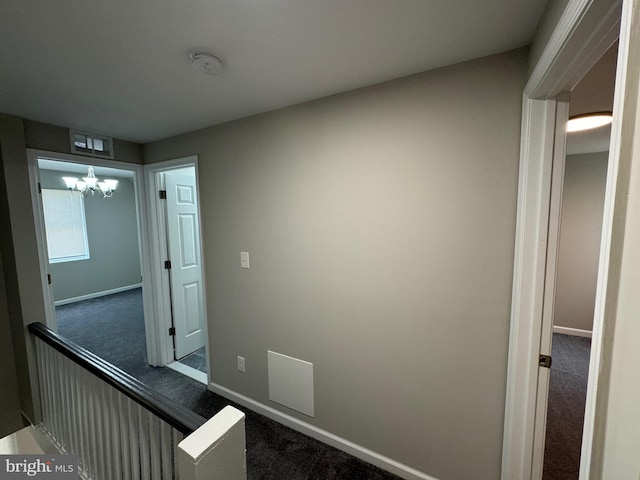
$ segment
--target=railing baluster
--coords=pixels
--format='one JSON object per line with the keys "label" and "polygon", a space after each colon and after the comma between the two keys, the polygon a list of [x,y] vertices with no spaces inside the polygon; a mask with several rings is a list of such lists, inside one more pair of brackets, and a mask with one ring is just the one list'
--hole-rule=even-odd
{"label": "railing baluster", "polygon": [[47,422],[52,435],[56,434],[57,403],[55,400],[56,388],[54,380],[54,374],[53,355],[49,348],[45,348],[45,356],[46,360],[45,364],[47,372],[46,375],[48,380],[48,384],[47,386],[50,392],[49,404],[51,409],[50,416]]}
{"label": "railing baluster", "polygon": [[63,417],[62,410],[63,406],[60,387],[61,381],[61,374],[60,372],[61,368],[59,355],[51,354],[52,376],[54,388],[54,408],[55,412],[54,421],[54,426],[55,438],[60,445],[62,441],[62,415]]}
{"label": "railing baluster", "polygon": [[[69,361],[68,365],[67,378],[68,376],[67,385],[67,400],[69,403],[69,410],[72,412],[77,412],[77,407],[75,404],[75,364]],[[79,452],[77,421],[77,414],[73,413],[68,417],[68,421],[71,434],[69,445],[70,451]]]}
{"label": "railing baluster", "polygon": [[[66,405],[68,411],[73,411],[70,399],[70,374],[71,362],[65,358],[61,358],[62,375],[61,390],[61,395],[63,399],[64,405]],[[64,448],[66,453],[67,452],[73,451],[72,444],[74,436],[72,426],[72,421],[63,421]],[[73,420],[73,416],[70,416],[69,420]]]}
{"label": "railing baluster", "polygon": [[112,459],[109,455],[108,448],[108,444],[109,432],[107,419],[108,413],[108,404],[105,391],[107,387],[103,382],[97,382],[99,383],[97,387],[99,409],[98,410],[97,427],[101,433],[98,437],[98,450],[102,453],[102,457],[109,460],[100,462],[98,471],[101,478],[110,478],[109,473],[109,465]]}
{"label": "railing baluster", "polygon": [[47,388],[48,382],[44,366],[44,351],[43,353],[44,345],[39,341],[35,341],[39,384],[45,388],[41,388],[41,400],[42,422],[46,418],[50,417],[48,402],[49,389]]}
{"label": "railing baluster", "polygon": [[110,415],[110,430],[111,432],[109,440],[110,448],[110,455],[113,460],[111,468],[111,479],[118,480],[122,479],[122,457],[119,450],[120,428],[119,420],[121,413],[120,413],[118,393],[112,389],[109,389]]}
{"label": "railing baluster", "polygon": [[79,468],[84,471],[87,467],[87,451],[85,438],[86,438],[85,428],[86,412],[84,401],[84,395],[82,395],[81,386],[82,385],[81,378],[81,371],[79,366],[74,365],[75,379],[74,391],[75,399],[75,404],[77,408],[76,418],[76,422],[78,434],[79,450],[78,448],[79,462]]}
{"label": "railing baluster", "polygon": [[139,437],[140,439],[139,430],[140,432],[138,417],[138,406],[134,402],[128,401],[129,405],[130,429],[131,454],[131,462],[132,478],[140,478],[140,473],[141,469],[140,462],[140,446]]}
{"label": "railing baluster", "polygon": [[99,433],[96,418],[96,413],[97,393],[95,389],[95,385],[97,382],[91,378],[89,373],[87,373],[87,387],[86,392],[89,401],[88,405],[89,407],[89,427],[91,451],[91,457],[89,465],[92,470],[92,474],[97,474],[98,465],[100,461],[98,446],[98,439]]}
{"label": "railing baluster", "polygon": [[172,430],[170,426],[164,422],[160,422],[160,442],[161,454],[162,480],[171,480],[173,476],[172,447]]}
{"label": "railing baluster", "polygon": [[140,451],[141,473],[140,478],[143,480],[151,480],[150,457],[149,421],[149,416],[146,411],[142,407],[138,406],[140,433],[139,441],[140,443]]}
{"label": "railing baluster", "polygon": [[131,451],[130,444],[130,434],[129,430],[130,420],[128,403],[129,405],[129,399],[119,394],[118,399],[120,406],[120,410],[121,414],[119,418],[120,428],[120,447],[122,462],[122,478],[127,479],[132,478],[130,452]]}
{"label": "railing baluster", "polygon": [[84,380],[85,370],[78,370],[78,381],[77,390],[79,399],[80,407],[79,413],[80,417],[80,426],[82,447],[81,448],[81,468],[85,471],[90,471],[91,459],[90,437],[89,430],[90,426],[88,398],[85,389],[85,384]]}
{"label": "railing baluster", "polygon": [[57,377],[57,362],[55,357],[51,351],[48,351],[48,361],[51,385],[52,385],[52,403],[51,403],[53,414],[51,419],[52,431],[53,435],[59,437],[59,424],[58,420],[60,416],[59,411],[61,405],[58,397],[59,387],[59,381]]}
{"label": "railing baluster", "polygon": [[173,434],[174,432],[173,439],[173,445],[172,449],[174,453],[173,458],[173,470],[174,472],[178,472],[178,456],[176,452],[178,452],[178,445],[184,438],[184,436],[179,432],[178,432],[174,429]]}
{"label": "railing baluster", "polygon": [[160,420],[156,417],[152,415],[149,415],[149,424],[150,454],[151,478],[156,479],[161,479],[161,461],[160,456],[162,452],[160,446]]}

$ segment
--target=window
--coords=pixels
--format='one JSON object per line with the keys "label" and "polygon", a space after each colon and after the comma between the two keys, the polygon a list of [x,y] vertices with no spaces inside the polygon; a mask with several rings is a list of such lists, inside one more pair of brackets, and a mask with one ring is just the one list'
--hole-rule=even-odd
{"label": "window", "polygon": [[49,261],[51,263],[65,262],[90,258],[88,246],[86,224],[83,198],[65,190],[42,189],[42,195]]}

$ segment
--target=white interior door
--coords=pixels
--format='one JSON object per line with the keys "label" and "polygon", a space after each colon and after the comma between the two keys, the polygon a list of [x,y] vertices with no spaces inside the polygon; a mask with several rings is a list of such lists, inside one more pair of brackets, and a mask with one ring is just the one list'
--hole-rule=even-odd
{"label": "white interior door", "polygon": [[170,271],[173,321],[175,332],[175,358],[180,359],[205,345],[204,316],[205,318],[203,292],[198,201],[195,173],[187,175],[182,169],[174,172],[166,171],[165,177],[167,208],[167,233],[169,256],[171,263]]}
{"label": "white interior door", "polygon": [[[556,100],[555,129],[553,163],[550,181],[549,215],[545,281],[543,299],[541,336],[539,355],[551,358],[554,315],[559,241],[565,166],[566,160],[566,123],[568,119],[569,105],[565,96]],[[543,473],[550,374],[549,367],[540,365],[538,369],[537,402],[534,430],[532,472],[531,479],[543,479]]]}

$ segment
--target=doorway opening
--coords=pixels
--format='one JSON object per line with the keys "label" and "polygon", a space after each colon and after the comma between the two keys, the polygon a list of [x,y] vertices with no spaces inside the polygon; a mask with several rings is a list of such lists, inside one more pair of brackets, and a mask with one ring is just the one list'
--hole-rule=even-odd
{"label": "doorway opening", "polygon": [[[515,257],[503,450],[502,478],[541,480],[543,467],[549,381],[551,348],[559,223],[565,155],[566,125],[569,115],[569,93],[620,37],[619,57],[626,60],[630,42],[628,4],[623,16],[623,2],[571,0],[566,6],[534,67],[523,93],[523,115]],[[596,399],[602,363],[606,274],[608,267],[616,176],[609,174],[607,179],[599,269],[598,282],[589,370],[580,465],[580,476],[588,478],[593,454],[600,455],[594,446]],[[614,119],[608,170],[616,171],[621,138],[618,122]],[[615,94],[617,103],[624,97],[624,82],[617,82]],[[615,77],[625,76],[626,63],[621,62]]]}
{"label": "doorway opening", "polygon": [[[544,452],[543,480],[575,480],[579,479],[580,457],[588,381],[589,364],[595,308],[597,280],[611,130],[609,126],[567,134],[566,153],[563,178],[556,267],[555,292],[553,306],[553,330],[551,344],[551,365]],[[569,100],[569,117],[596,112],[612,112],[613,106],[617,52],[616,43],[593,67],[571,92]]]}
{"label": "doorway opening", "polygon": [[[45,280],[46,324],[67,338],[138,378],[150,364],[147,355],[147,324],[153,320],[147,313],[149,304],[148,290],[143,282],[145,259],[145,232],[141,205],[140,184],[141,168],[108,160],[48,152],[30,150],[28,154],[32,184],[39,186],[33,192],[33,206],[36,219],[41,271]],[[105,196],[98,190],[82,192],[67,186],[64,177],[79,179],[88,176],[90,168],[99,180],[113,179],[118,182],[112,194]]]}
{"label": "doorway opening", "polygon": [[156,300],[154,304],[156,319],[156,352],[159,362],[202,383],[207,384],[208,369],[206,303],[205,304],[199,201],[197,157],[193,156],[145,166],[152,245],[151,250],[152,263],[151,276]]}

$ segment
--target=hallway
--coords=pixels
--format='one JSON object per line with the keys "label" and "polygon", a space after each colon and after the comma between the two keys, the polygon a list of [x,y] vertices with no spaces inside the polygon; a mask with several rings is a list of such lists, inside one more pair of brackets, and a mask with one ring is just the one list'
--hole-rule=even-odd
{"label": "hallway", "polygon": [[227,405],[232,405],[246,414],[247,470],[249,480],[394,480],[398,477],[280,424],[230,401],[208,390],[206,386],[169,368],[147,366],[141,291],[137,289],[108,296],[57,307],[58,330],[60,334],[120,368],[152,388],[206,418],[210,418]]}

